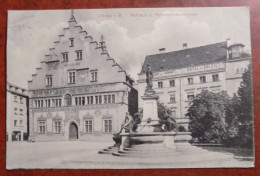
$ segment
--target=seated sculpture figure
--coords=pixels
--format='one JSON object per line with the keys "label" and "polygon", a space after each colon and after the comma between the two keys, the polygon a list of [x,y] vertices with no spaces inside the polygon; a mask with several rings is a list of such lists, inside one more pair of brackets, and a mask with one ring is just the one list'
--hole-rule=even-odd
{"label": "seated sculpture figure", "polygon": [[128,133],[130,132],[131,134],[133,131],[134,120],[133,117],[128,113],[130,112],[126,112],[126,115],[124,121],[121,126],[121,132],[124,128],[125,130],[125,132]]}
{"label": "seated sculpture figure", "polygon": [[130,112],[126,112],[126,115],[124,120],[121,126],[121,128],[119,132],[115,134],[114,135],[113,139],[116,143],[115,146],[120,146],[121,141],[120,134],[123,130],[125,130],[124,132],[128,133],[132,133],[133,131],[133,127],[135,123],[133,117],[128,113]]}

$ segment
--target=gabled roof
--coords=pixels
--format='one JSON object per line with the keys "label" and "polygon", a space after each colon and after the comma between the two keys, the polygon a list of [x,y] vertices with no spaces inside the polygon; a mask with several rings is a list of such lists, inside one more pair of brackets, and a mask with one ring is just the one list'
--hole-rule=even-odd
{"label": "gabled roof", "polygon": [[151,67],[153,72],[157,72],[165,70],[174,69],[185,67],[193,66],[202,64],[216,62],[221,61],[225,61],[227,56],[227,50],[226,52],[227,46],[227,42],[219,42],[221,43],[217,43],[198,47],[185,49],[177,51],[162,53],[151,55],[146,56],[144,63],[141,70],[141,74],[145,72],[147,63],[149,63]]}

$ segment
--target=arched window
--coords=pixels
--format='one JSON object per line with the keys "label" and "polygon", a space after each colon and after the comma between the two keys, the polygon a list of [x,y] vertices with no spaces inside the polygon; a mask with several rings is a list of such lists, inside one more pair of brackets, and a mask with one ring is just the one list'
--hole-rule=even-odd
{"label": "arched window", "polygon": [[70,94],[66,94],[64,97],[65,106],[71,106],[72,104],[72,98]]}

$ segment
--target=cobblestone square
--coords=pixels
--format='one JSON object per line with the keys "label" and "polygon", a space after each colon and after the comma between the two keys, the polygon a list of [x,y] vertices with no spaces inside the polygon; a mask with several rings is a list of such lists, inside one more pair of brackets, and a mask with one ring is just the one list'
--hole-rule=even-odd
{"label": "cobblestone square", "polygon": [[198,154],[196,158],[189,155],[178,155],[174,158],[152,158],[130,158],[120,157],[104,154],[98,154],[99,150],[112,145],[114,143],[107,141],[103,142],[97,141],[62,141],[58,142],[38,142],[34,143],[22,142],[17,142],[7,143],[7,154],[6,169],[32,169],[36,168],[43,169],[61,168],[66,169],[66,168],[81,169],[111,169],[134,168],[188,168],[228,167],[252,167],[254,163],[252,160],[248,161],[235,159],[234,158],[228,159],[223,158],[223,159],[214,160],[214,157],[218,159],[220,155],[224,157],[232,154],[227,152],[213,151],[206,151],[209,153],[203,156]]}

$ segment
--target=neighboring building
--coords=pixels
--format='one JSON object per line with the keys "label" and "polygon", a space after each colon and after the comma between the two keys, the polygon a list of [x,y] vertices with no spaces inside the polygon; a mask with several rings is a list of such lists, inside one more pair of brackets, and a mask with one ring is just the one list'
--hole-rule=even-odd
{"label": "neighboring building", "polygon": [[[139,106],[142,107],[142,98],[139,96],[143,95],[146,87],[145,72],[147,63],[149,63],[154,73],[153,88],[159,96],[159,101],[163,103],[172,110],[172,114],[176,119],[178,123],[184,125],[187,129],[188,120],[185,115],[189,106],[189,102],[193,99],[195,95],[206,89],[215,92],[226,91],[231,97],[235,92],[236,94],[242,80],[242,74],[247,69],[249,64],[251,61],[251,56],[243,51],[244,44],[237,44],[229,45],[229,41],[218,43],[192,48],[187,48],[187,44],[183,45],[184,49],[182,50],[171,52],[167,52],[146,56],[142,69],[139,75],[138,85],[139,101]],[[161,51],[165,51],[162,48]]]}
{"label": "neighboring building", "polygon": [[6,140],[9,141],[22,141],[27,140],[28,136],[28,123],[27,125],[28,119],[28,91],[25,89],[14,85],[8,82],[7,81],[6,96]]}
{"label": "neighboring building", "polygon": [[137,91],[132,86],[134,81],[107,53],[105,43],[102,36],[99,43],[93,40],[91,36],[77,23],[72,13],[69,23],[69,27],[63,29],[63,34],[59,35],[59,41],[54,41],[54,48],[49,48],[49,55],[45,55],[45,61],[41,61],[41,67],[37,69],[37,73],[32,75],[32,79],[29,83],[29,103],[30,139],[37,141],[48,141],[78,139],[81,140],[98,139],[97,136],[108,136],[111,140],[112,134],[117,132],[121,129],[121,125],[128,110],[132,115],[137,111],[138,105],[138,99]]}

